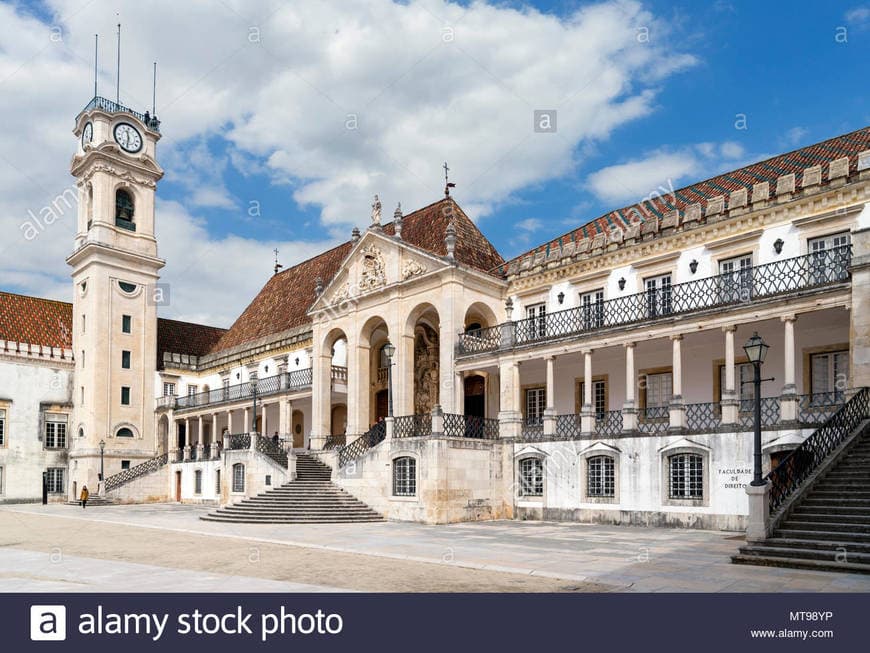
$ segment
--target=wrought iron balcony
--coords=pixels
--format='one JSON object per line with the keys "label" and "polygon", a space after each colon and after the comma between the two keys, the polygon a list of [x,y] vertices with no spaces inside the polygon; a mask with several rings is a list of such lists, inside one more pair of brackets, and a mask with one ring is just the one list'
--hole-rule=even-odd
{"label": "wrought iron balcony", "polygon": [[444,413],[443,418],[443,427],[445,436],[454,437],[459,437],[475,439],[496,440],[499,438],[499,423],[497,419],[465,415]]}
{"label": "wrought iron balcony", "polygon": [[184,410],[252,399],[254,395],[255,382],[257,397],[263,397],[284,392],[297,391],[310,387],[312,383],[312,372],[311,368],[289,372],[252,381],[221,387],[190,395],[176,397],[176,410]]}
{"label": "wrought iron balcony", "polygon": [[135,117],[153,131],[159,132],[160,122],[156,116],[147,115],[136,111],[106,98],[96,96],[86,105],[80,113],[83,113],[94,109],[98,109],[110,113],[126,113]]}
{"label": "wrought iron balcony", "polygon": [[495,326],[470,331],[459,336],[456,354],[465,356],[548,342],[571,336],[590,334],[603,329],[636,324],[717,308],[743,305],[757,301],[837,285],[850,279],[851,244],[738,271],[651,290]]}

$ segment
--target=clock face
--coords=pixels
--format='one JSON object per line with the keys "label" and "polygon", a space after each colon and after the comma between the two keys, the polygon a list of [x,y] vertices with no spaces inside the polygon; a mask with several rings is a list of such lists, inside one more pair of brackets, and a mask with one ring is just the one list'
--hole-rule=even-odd
{"label": "clock face", "polygon": [[119,123],[114,128],[114,137],[116,142],[126,151],[131,153],[135,153],[141,150],[142,146],[142,140],[141,136],[135,127],[127,123]]}
{"label": "clock face", "polygon": [[84,126],[81,139],[83,148],[87,144],[92,142],[93,138],[93,124],[89,122]]}

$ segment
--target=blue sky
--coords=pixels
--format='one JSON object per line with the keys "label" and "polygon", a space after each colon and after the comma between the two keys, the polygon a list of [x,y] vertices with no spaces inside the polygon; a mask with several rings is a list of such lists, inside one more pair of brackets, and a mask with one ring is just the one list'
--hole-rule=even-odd
{"label": "blue sky", "polygon": [[[23,218],[71,183],[66,168],[76,143],[70,132],[75,115],[91,97],[93,33],[102,35],[101,94],[112,96],[115,10],[124,22],[121,101],[143,111],[150,102],[150,64],[159,59],[158,112],[164,123],[159,158],[167,173],[158,190],[158,235],[174,300],[163,315],[228,326],[272,272],[271,249],[278,247],[287,266],[347,238],[353,226],[367,225],[372,193],[380,193],[388,217],[399,200],[407,212],[441,197],[443,162],[449,161],[455,196],[506,258],[665,186],[679,187],[738,166],[869,125],[866,62],[870,60],[870,2],[611,2],[449,3],[444,0],[309,2],[142,2],[93,3],[82,0],[25,3],[0,0],[0,108],[8,125],[0,140],[0,220],[3,228],[17,230]],[[71,246],[75,220],[68,220],[36,243],[6,243],[17,255],[0,258],[3,290],[68,299],[70,294],[64,258]],[[557,109],[557,134],[532,134],[532,111]],[[360,121],[357,129],[342,128],[351,113]],[[53,28],[62,35],[60,44],[50,38]]]}

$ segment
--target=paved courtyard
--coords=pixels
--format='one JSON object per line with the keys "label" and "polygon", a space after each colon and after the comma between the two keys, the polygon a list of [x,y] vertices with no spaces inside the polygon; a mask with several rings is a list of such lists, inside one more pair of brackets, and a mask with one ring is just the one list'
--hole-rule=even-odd
{"label": "paved courtyard", "polygon": [[554,523],[501,521],[438,526],[390,522],[369,524],[256,525],[203,522],[197,518],[209,509],[190,505],[165,504],[79,508],[63,505],[0,506],[0,591],[464,591],[791,592],[870,592],[870,576],[732,565],[728,558],[742,542],[739,534],[708,531]]}

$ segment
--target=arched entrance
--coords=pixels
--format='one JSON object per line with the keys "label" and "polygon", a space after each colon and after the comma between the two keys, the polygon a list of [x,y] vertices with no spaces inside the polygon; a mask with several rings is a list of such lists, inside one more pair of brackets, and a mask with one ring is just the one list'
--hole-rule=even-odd
{"label": "arched entrance", "polygon": [[[390,335],[386,322],[381,318],[376,316],[367,320],[360,333],[360,347],[363,352],[367,352],[367,365],[368,379],[365,374],[361,376],[361,380],[366,386],[364,399],[367,403],[362,413],[370,426],[381,421],[388,416],[388,387],[390,359],[386,354],[385,348],[390,339]],[[393,377],[394,391],[396,381]]]}
{"label": "arched entrance", "polygon": [[483,376],[475,374],[465,377],[464,382],[464,414],[468,416],[473,416],[482,418],[486,416],[486,403],[485,399],[486,391],[486,380]]}
{"label": "arched entrance", "polygon": [[345,435],[347,424],[347,406],[343,404],[339,404],[334,406],[333,405],[331,420],[331,435],[336,436]]}

